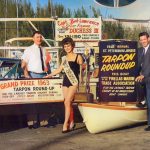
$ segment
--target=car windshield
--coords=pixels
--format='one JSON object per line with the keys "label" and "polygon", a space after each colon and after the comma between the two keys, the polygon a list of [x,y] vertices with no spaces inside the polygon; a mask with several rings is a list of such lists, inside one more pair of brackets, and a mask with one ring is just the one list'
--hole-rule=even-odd
{"label": "car windshield", "polygon": [[21,64],[21,60],[19,59],[2,58],[1,58],[0,59],[0,77],[1,81],[3,79],[12,79],[21,78],[22,74]]}

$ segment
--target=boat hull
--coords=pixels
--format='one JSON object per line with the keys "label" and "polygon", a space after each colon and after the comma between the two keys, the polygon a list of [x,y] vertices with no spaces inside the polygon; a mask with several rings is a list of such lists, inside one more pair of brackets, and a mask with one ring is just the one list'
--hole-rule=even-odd
{"label": "boat hull", "polygon": [[134,106],[116,106],[106,105],[87,103],[80,103],[78,106],[80,112],[84,122],[87,128],[90,133],[97,133],[111,130],[119,128],[136,124],[140,123],[148,121],[147,120],[147,112],[146,108],[142,109],[138,108]]}

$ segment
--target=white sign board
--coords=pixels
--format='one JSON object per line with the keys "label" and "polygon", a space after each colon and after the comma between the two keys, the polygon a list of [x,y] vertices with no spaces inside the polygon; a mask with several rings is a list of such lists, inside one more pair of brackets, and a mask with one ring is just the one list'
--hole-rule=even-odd
{"label": "white sign board", "polygon": [[44,79],[40,79],[22,80],[0,80],[0,104],[10,104],[27,103],[46,102],[59,102],[64,100],[63,94],[62,91],[62,80],[60,79],[46,79],[42,78]]}
{"label": "white sign board", "polygon": [[55,30],[56,32],[56,41],[62,41],[62,39],[66,37],[70,37],[73,38],[74,41],[97,41],[101,40],[101,18],[59,18],[56,22]]}

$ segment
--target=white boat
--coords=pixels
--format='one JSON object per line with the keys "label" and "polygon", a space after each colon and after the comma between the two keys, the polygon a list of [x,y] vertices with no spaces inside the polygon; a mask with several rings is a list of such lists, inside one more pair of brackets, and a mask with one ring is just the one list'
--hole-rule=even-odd
{"label": "white boat", "polygon": [[133,125],[139,123],[146,122],[147,120],[147,110],[146,108],[140,109],[142,108],[137,108],[135,105],[123,106],[109,105],[89,103],[80,103],[78,106],[82,117],[85,124],[87,128],[90,133],[97,133],[111,130],[127,126]]}

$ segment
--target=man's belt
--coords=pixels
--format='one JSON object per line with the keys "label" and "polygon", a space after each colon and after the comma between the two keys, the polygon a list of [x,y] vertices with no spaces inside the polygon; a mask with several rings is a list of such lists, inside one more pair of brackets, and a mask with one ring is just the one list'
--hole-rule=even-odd
{"label": "man's belt", "polygon": [[38,73],[30,71],[29,72],[29,73],[40,74],[47,74],[47,72]]}

